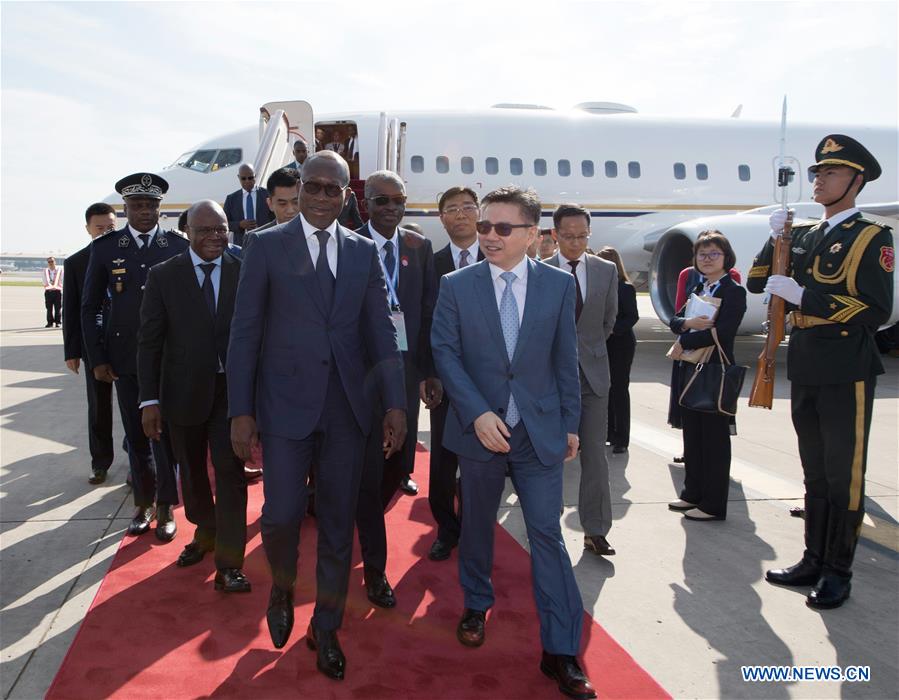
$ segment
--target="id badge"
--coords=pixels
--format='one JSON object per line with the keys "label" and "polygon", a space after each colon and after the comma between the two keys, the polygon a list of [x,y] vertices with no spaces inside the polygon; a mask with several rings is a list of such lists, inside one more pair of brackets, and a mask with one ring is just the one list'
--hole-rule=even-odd
{"label": "id badge", "polygon": [[391,319],[395,327],[397,335],[397,341],[399,350],[404,352],[408,351],[408,343],[403,311],[391,311]]}

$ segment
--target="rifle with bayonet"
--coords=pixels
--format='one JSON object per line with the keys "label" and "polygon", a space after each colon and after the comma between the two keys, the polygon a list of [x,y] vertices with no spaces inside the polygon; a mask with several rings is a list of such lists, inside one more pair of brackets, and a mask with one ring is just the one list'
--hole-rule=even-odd
{"label": "rifle with bayonet", "polygon": [[[749,399],[749,406],[772,409],[776,366],[776,350],[785,337],[785,300],[774,294],[768,296],[766,328],[767,337],[764,347],[757,361],[757,368]],[[793,210],[787,210],[787,189],[794,173],[785,160],[786,120],[787,101],[784,96],[782,112],[780,156],[778,171],[778,185],[781,189],[781,207],[787,214],[782,234],[776,238],[769,275],[789,275]]]}

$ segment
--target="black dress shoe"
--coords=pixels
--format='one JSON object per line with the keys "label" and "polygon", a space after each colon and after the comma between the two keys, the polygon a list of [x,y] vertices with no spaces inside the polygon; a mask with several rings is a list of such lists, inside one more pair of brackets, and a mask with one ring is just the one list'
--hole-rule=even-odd
{"label": "black dress shoe", "polygon": [[544,651],[541,658],[540,670],[547,676],[557,682],[559,690],[567,696],[581,700],[586,700],[597,697],[595,689],[578,664],[574,656],[550,654]]}
{"label": "black dress shoe", "polygon": [[479,647],[484,643],[485,637],[485,624],[486,612],[475,610],[465,608],[457,628],[457,638],[463,645],[471,647]]}
{"label": "black dress shoe", "polygon": [[225,593],[247,593],[251,591],[251,584],[239,568],[226,568],[217,570],[214,581],[214,588]]}
{"label": "black dress shoe", "polygon": [[429,551],[428,558],[433,561],[443,561],[448,559],[451,555],[452,549],[457,545],[446,543],[438,538],[432,545]]}
{"label": "black dress shoe", "polygon": [[52,328],[53,326],[53,324],[52,323],[48,323],[43,327],[48,328]]}
{"label": "black dress shoe", "polygon": [[147,532],[150,528],[150,524],[156,514],[154,506],[138,507],[138,508],[128,528],[128,534],[134,536],[138,536]]}
{"label": "black dress shoe", "polygon": [[206,553],[212,551],[212,548],[205,546],[195,539],[186,545],[179,556],[176,563],[180,567],[188,567],[196,564],[202,561]]}
{"label": "black dress shoe", "polygon": [[412,495],[417,495],[419,491],[419,488],[416,482],[412,480],[408,475],[401,480],[400,489],[407,494]]}
{"label": "black dress shoe", "polygon": [[816,584],[821,576],[821,567],[808,562],[803,558],[800,562],[795,565],[781,569],[768,570],[765,577],[767,581],[776,584],[788,586],[810,586]]}
{"label": "black dress shoe", "polygon": [[677,456],[673,457],[672,462],[678,464],[683,464],[685,460],[683,456]]}
{"label": "black dress shoe", "polygon": [[809,594],[806,601],[807,606],[816,609],[831,609],[839,607],[849,598],[851,589],[850,577],[832,573],[824,573]]}
{"label": "black dress shoe", "polygon": [[173,540],[177,532],[177,526],[173,514],[172,506],[165,504],[158,504],[156,517],[157,521],[156,531],[156,538],[163,542],[169,542]]}
{"label": "black dress shoe", "polygon": [[396,604],[396,599],[392,588],[386,578],[385,574],[372,574],[371,576],[365,575],[365,585],[368,599],[373,604],[383,608],[393,608]]}
{"label": "black dress shoe", "polygon": [[794,506],[789,508],[789,513],[791,517],[801,518],[805,518],[805,508],[801,506]]}
{"label": "black dress shoe", "polygon": [[294,622],[293,597],[293,590],[280,589],[276,586],[272,586],[269,604],[266,615],[267,622],[272,642],[276,649],[283,648],[288,640],[291,633]]}
{"label": "black dress shoe", "polygon": [[107,470],[101,469],[93,469],[91,475],[88,480],[90,484],[95,485],[104,483],[107,477]]}
{"label": "black dress shoe", "polygon": [[606,556],[610,556],[616,553],[615,549],[611,547],[607,540],[604,536],[584,536],[584,549],[592,552],[597,555]]}
{"label": "black dress shoe", "polygon": [[247,481],[253,480],[262,476],[263,471],[261,468],[257,468],[245,466],[244,469],[244,474]]}
{"label": "black dress shoe", "polygon": [[626,453],[629,449],[625,446],[619,445],[615,445],[612,450],[613,454],[619,454]]}
{"label": "black dress shoe", "polygon": [[325,675],[336,680],[344,680],[346,662],[335,631],[316,631],[310,622],[307,632],[306,640],[308,648],[317,652],[316,667]]}

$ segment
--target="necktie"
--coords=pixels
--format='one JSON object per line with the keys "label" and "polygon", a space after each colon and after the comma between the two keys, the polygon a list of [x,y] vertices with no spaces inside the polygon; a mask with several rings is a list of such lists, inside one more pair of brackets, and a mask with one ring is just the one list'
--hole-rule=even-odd
{"label": "necktie", "polygon": [[576,317],[576,322],[578,321],[583,309],[583,297],[582,292],[578,278],[576,274],[576,268],[580,261],[579,260],[575,260],[568,263],[574,276],[576,285],[576,307],[575,311]]}
{"label": "necktie", "polygon": [[[500,320],[509,360],[513,358],[517,342],[519,330],[519,319],[517,303],[512,288],[512,284],[517,277],[513,272],[504,272],[499,276],[505,281],[506,285],[501,298],[500,309]],[[514,428],[520,420],[520,415],[513,396],[511,392],[507,408],[505,421],[510,428]]]}
{"label": "necktie", "polygon": [[146,249],[149,244],[150,235],[146,233],[138,234],[138,237],[141,241],[141,250]]}
{"label": "necktie", "polygon": [[827,230],[829,226],[829,222],[824,221],[812,235],[811,243],[808,247],[808,253],[811,254],[815,249],[824,239],[827,234]]}
{"label": "necktie", "polygon": [[319,281],[326,308],[330,312],[333,300],[335,283],[335,279],[328,262],[327,253],[327,244],[331,235],[326,231],[319,230],[314,233],[319,242],[319,251],[316,263],[316,275]]}
{"label": "necktie", "polygon": [[208,308],[213,318],[215,318],[216,312],[216,303],[214,290],[211,275],[216,266],[214,263],[199,264],[205,276],[202,286],[202,291]]}
{"label": "necktie", "polygon": [[470,255],[469,251],[467,249],[460,251],[459,262],[459,269],[463,268],[469,265],[469,259]]}
{"label": "necktie", "polygon": [[386,274],[390,277],[392,283],[394,281],[393,276],[395,271],[396,259],[394,251],[394,245],[391,240],[387,240],[383,246],[384,256],[384,262],[386,270]]}
{"label": "necktie", "polygon": [[252,192],[247,193],[246,202],[246,218],[249,220],[255,220],[255,214],[253,201]]}

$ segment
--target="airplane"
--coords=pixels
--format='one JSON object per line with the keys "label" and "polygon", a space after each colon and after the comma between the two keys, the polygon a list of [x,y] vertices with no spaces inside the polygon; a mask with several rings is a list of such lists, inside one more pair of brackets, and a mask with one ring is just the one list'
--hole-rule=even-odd
{"label": "airplane", "polygon": [[[515,184],[536,189],[543,204],[544,227],[550,227],[552,211],[561,203],[576,202],[591,212],[591,247],[610,245],[618,250],[638,289],[648,287],[656,314],[665,324],[673,314],[677,274],[690,263],[693,242],[700,231],[714,227],[727,235],[737,255],[737,268],[745,275],[768,234],[768,216],[781,200],[776,174],[779,166],[780,123],[736,119],[692,119],[643,115],[631,106],[609,102],[583,102],[566,111],[528,104],[499,104],[485,109],[333,113],[314,116],[311,105],[302,101],[268,102],[260,108],[259,125],[217,137],[190,149],[159,173],[171,184],[161,213],[174,219],[194,201],[208,198],[221,202],[238,187],[237,166],[246,161],[254,164],[260,186],[270,173],[293,160],[291,145],[299,137],[312,147],[317,128],[323,133],[325,143],[337,133],[358,137],[358,170],[352,184],[362,202],[361,178],[377,169],[395,170],[406,182],[408,200],[404,221],[418,223],[439,250],[448,240],[438,217],[437,200],[446,187],[465,184],[482,195],[501,185]],[[897,199],[897,129],[885,127],[787,123],[785,163],[797,173],[787,189],[787,200],[799,217],[820,218],[823,208],[810,201],[812,179],[806,172],[819,140],[828,133],[848,133],[861,142],[881,161],[883,176],[865,186],[858,203],[864,212],[896,228],[899,206]],[[751,295],[740,333],[759,333],[767,314],[762,295]],[[121,209],[121,199],[113,193],[105,201]],[[895,304],[888,325],[899,320],[899,304]],[[899,303],[899,275],[895,297]]]}

